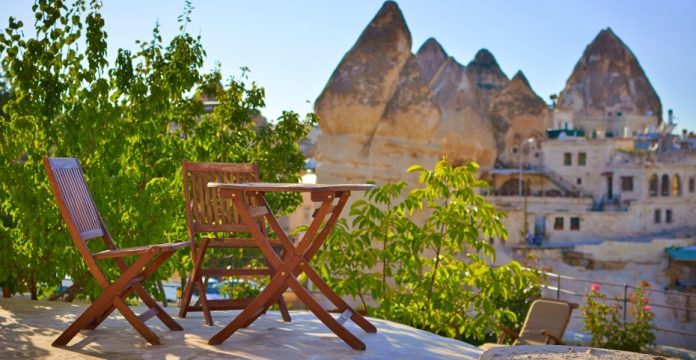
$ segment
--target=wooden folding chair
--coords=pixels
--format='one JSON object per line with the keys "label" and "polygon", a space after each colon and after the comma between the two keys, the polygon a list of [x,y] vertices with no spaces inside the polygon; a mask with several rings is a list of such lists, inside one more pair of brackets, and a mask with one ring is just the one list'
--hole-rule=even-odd
{"label": "wooden folding chair", "polygon": [[[82,329],[94,329],[116,309],[120,312],[131,325],[149,342],[155,345],[160,343],[159,338],[143,323],[156,315],[170,330],[179,331],[184,329],[164,311],[142,286],[143,282],[178,249],[186,246],[186,242],[162,244],[120,249],[116,247],[101,218],[85,180],[77,158],[44,158],[44,166],[61,213],[76,246],[97,282],[103,288],[103,293],[51,344],[55,346],[64,346]],[[97,260],[113,258],[121,272],[121,276],[114,281],[109,281],[97,264]],[[125,299],[133,292],[150,308],[138,316],[126,304]],[[108,249],[94,254],[87,247],[87,240],[102,239]],[[124,259],[127,256],[138,256],[129,266]]]}
{"label": "wooden folding chair", "polygon": [[489,343],[485,343],[479,347],[485,350],[499,346],[503,346],[506,337],[508,336],[515,340],[512,345],[563,345],[562,339],[567,326],[570,320],[573,309],[579,308],[577,304],[561,300],[543,298],[535,300],[531,304],[524,322],[519,333],[500,324],[501,333],[497,344]]}
{"label": "wooden folding chair", "polygon": [[[215,268],[212,264],[205,268],[206,250],[216,248],[239,249],[258,249],[258,243],[250,236],[240,237],[240,234],[247,234],[251,231],[240,218],[231,200],[222,198],[218,189],[211,189],[206,185],[210,182],[229,182],[242,183],[259,181],[258,170],[256,164],[236,163],[192,163],[183,161],[183,177],[187,220],[188,224],[192,260],[194,266],[181,299],[179,316],[184,318],[189,311],[202,311],[207,325],[213,325],[211,311],[218,310],[244,309],[254,298],[234,299],[208,299],[206,295],[207,284],[210,276],[228,276],[240,278],[251,276],[272,276],[276,273],[270,265],[262,269],[239,268]],[[286,305],[281,295],[277,303],[284,321],[291,321]],[[194,286],[198,289],[199,297],[196,304],[191,305]],[[257,224],[258,229],[265,234],[267,230],[262,218]],[[282,244],[276,240],[271,244],[278,251],[282,251]],[[198,238],[198,234],[209,235]]]}

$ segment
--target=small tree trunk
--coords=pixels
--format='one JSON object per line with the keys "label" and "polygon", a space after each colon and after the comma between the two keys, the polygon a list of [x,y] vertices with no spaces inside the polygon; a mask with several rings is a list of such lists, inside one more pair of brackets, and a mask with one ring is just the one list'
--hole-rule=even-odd
{"label": "small tree trunk", "polygon": [[9,289],[3,286],[2,291],[3,298],[11,298],[11,293]]}
{"label": "small tree trunk", "polygon": [[38,300],[38,294],[36,280],[34,271],[32,271],[31,274],[29,281],[30,299],[33,300]]}
{"label": "small tree trunk", "polygon": [[66,295],[64,299],[65,302],[72,302],[75,298],[80,292],[83,288],[83,282],[79,282],[72,285],[68,290]]}
{"label": "small tree trunk", "polygon": [[182,291],[185,289],[187,281],[187,276],[186,272],[182,271],[179,271],[180,282]]}
{"label": "small tree trunk", "polygon": [[168,304],[165,291],[164,290],[163,284],[161,280],[158,280],[157,283],[158,288],[162,296],[162,303],[163,307],[167,307],[168,305]]}

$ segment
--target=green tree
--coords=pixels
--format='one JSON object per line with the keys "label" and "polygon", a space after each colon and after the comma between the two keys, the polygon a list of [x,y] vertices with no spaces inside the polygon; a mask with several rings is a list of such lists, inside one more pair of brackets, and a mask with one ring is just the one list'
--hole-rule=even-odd
{"label": "green tree", "polygon": [[[475,177],[479,167],[473,162],[456,168],[445,160],[437,163],[432,171],[413,165],[408,172],[419,172],[421,185],[404,196],[405,183],[387,184],[368,193],[365,200],[358,200],[351,206],[352,228],[345,222],[340,224],[327,242],[327,246],[317,257],[318,265],[337,293],[360,299],[364,309],[371,315],[396,321],[450,337],[467,338],[480,341],[502,321],[517,321],[519,309],[507,306],[507,301],[519,299],[520,295],[531,295],[538,286],[538,279],[533,272],[523,270],[519,263],[514,262],[498,267],[489,266],[496,253],[488,239],[505,238],[507,234],[501,222],[502,214],[476,192],[487,184]],[[371,307],[367,295],[377,302]]]}
{"label": "green tree", "polygon": [[[188,3],[180,19],[180,33],[165,43],[157,25],[150,41],[140,41],[136,52],[119,48],[113,66],[107,59],[107,39],[98,1],[76,1],[69,6],[60,1],[38,0],[32,8],[35,14],[35,36],[25,37],[22,23],[12,18],[0,39],[2,67],[13,94],[4,108],[7,117],[0,124],[0,171],[7,176],[0,177],[0,198],[4,227],[0,227],[0,237],[10,238],[0,248],[0,286],[16,291],[30,291],[33,298],[48,294],[65,275],[70,276],[83,286],[85,295],[93,297],[100,293],[75,249],[56,208],[41,162],[43,156],[75,156],[79,158],[98,207],[117,244],[124,247],[186,239],[180,164],[183,159],[198,161],[252,161],[260,163],[262,179],[268,181],[294,181],[303,164],[298,144],[316,121],[312,113],[303,118],[292,112],[284,112],[276,124],[255,130],[252,119],[264,105],[264,89],[253,83],[247,84],[244,72],[241,79],[230,79],[224,88],[219,86],[221,76],[219,67],[206,74],[202,70],[205,54],[200,38],[189,35],[186,30],[193,7]],[[179,252],[154,280],[166,279],[175,270],[184,276],[191,263],[185,252]],[[193,94],[212,92],[221,103],[211,114],[204,114],[202,103]],[[276,199],[277,205],[287,210],[301,201],[297,196]],[[117,271],[115,264],[105,262],[103,269],[110,274]]]}

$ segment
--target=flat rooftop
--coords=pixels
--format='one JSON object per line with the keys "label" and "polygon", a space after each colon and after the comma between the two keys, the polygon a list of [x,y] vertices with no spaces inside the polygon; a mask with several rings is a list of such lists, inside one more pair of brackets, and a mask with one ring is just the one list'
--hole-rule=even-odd
{"label": "flat rooftop", "polygon": [[[208,345],[208,339],[230,322],[239,311],[219,311],[213,313],[215,324],[211,327],[205,325],[201,313],[191,313],[184,320],[177,317],[178,308],[170,307],[166,310],[184,327],[184,331],[174,332],[168,330],[156,317],[146,322],[160,338],[162,345],[154,346],[146,342],[117,311],[95,330],[82,330],[66,347],[56,348],[51,346],[51,342],[75,319],[85,310],[87,305],[61,302],[35,301],[24,299],[0,299],[0,359],[214,359],[227,358],[250,359],[315,359],[330,358],[353,359],[384,359],[405,358],[428,359],[478,359],[483,351],[475,346],[389,321],[377,319],[369,319],[378,329],[376,334],[365,333],[350,321],[346,323],[349,330],[366,344],[367,351],[355,351],[336,336],[311,313],[304,311],[291,311],[292,323],[283,322],[278,312],[270,311],[246,329],[241,329],[221,345]],[[141,313],[146,308],[136,307],[134,312]]]}

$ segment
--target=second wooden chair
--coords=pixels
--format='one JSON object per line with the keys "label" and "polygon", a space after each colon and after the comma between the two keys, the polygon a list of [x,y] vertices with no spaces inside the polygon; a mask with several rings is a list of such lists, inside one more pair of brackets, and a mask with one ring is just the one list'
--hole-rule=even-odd
{"label": "second wooden chair", "polygon": [[[207,325],[213,325],[211,310],[221,310],[244,309],[254,298],[232,299],[208,299],[206,293],[208,281],[211,277],[226,277],[271,276],[276,272],[269,266],[262,268],[231,268],[231,264],[223,264],[224,267],[217,267],[209,261],[206,267],[206,253],[208,249],[258,249],[256,241],[247,235],[239,236],[241,234],[248,234],[249,230],[240,219],[231,201],[220,197],[219,190],[208,188],[207,183],[212,182],[244,183],[246,182],[259,182],[258,167],[254,164],[238,163],[195,163],[183,161],[183,178],[187,219],[193,267],[181,299],[179,316],[183,318],[189,311],[202,311]],[[291,321],[285,302],[281,297],[278,303],[281,314],[285,321]],[[190,304],[196,286],[200,297],[195,304]],[[258,225],[262,232],[267,232],[261,215]],[[282,248],[278,241],[274,246]]]}

